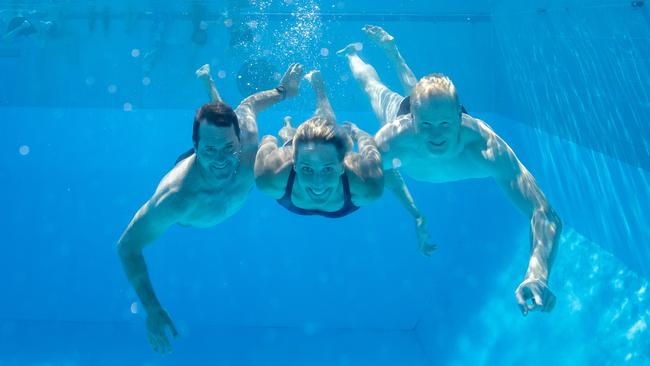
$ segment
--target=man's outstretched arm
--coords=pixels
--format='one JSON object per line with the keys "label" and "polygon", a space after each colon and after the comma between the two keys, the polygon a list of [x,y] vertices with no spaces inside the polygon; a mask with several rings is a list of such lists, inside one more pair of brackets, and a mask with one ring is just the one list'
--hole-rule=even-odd
{"label": "man's outstretched arm", "polygon": [[171,319],[160,303],[154,291],[148,272],[146,263],[142,252],[145,247],[154,241],[170,226],[177,222],[177,212],[173,206],[173,197],[168,195],[160,197],[155,196],[140,208],[119,240],[117,246],[118,255],[128,280],[133,287],[148,315],[147,324],[149,340],[155,350],[164,353],[171,350],[171,346],[165,334],[167,326],[174,337],[178,334]]}
{"label": "man's outstretched arm", "polygon": [[[530,218],[531,238],[531,253],[525,278],[516,291],[517,300],[523,315],[532,310],[551,311],[555,304],[555,297],[548,287],[548,280],[552,264],[556,255],[558,242],[562,229],[562,221],[552,208],[532,175],[518,159],[506,143],[497,136],[495,140],[496,147],[495,161],[493,175],[501,187],[514,204],[525,214]],[[532,300],[532,304],[528,304],[527,300]]]}
{"label": "man's outstretched arm", "polygon": [[437,249],[437,245],[431,243],[429,232],[428,232],[426,220],[417,207],[405,181],[403,179],[400,173],[395,169],[384,170],[385,184],[398,199],[415,220],[418,243],[420,250],[425,256],[430,256],[431,253]]}

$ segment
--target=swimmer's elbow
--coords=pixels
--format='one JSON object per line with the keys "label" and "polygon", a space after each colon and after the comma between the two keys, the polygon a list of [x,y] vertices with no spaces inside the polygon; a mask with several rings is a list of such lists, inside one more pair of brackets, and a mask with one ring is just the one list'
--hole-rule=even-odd
{"label": "swimmer's elbow", "polygon": [[138,248],[141,246],[137,245],[137,240],[133,236],[134,233],[130,231],[131,227],[130,225],[127,229],[119,239],[117,243],[116,248],[117,254],[121,257],[127,257],[131,255],[138,250]]}
{"label": "swimmer's elbow", "polygon": [[124,236],[118,240],[116,247],[116,251],[119,257],[121,258],[125,258],[130,256],[133,252],[133,245],[131,245],[129,241],[124,238]]}
{"label": "swimmer's elbow", "polygon": [[555,211],[551,206],[547,206],[547,207],[536,210],[533,217],[533,221],[536,221],[544,227],[546,227],[549,232],[555,236],[559,236],[563,229],[563,222],[559,215]]}
{"label": "swimmer's elbow", "polygon": [[563,222],[562,220],[556,212],[551,208],[549,210],[550,212],[548,220],[552,226],[556,236],[558,236],[562,233],[563,227]]}

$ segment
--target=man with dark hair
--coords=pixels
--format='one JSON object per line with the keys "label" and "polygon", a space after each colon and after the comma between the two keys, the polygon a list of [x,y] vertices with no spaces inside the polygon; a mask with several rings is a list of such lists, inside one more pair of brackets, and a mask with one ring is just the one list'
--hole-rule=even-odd
{"label": "man with dark hair", "polygon": [[166,334],[167,328],[174,337],[178,333],[168,313],[161,305],[156,296],[150,280],[142,251],[144,247],[150,244],[174,224],[204,228],[215,225],[236,213],[243,205],[255,181],[253,171],[258,145],[257,113],[288,97],[297,96],[299,83],[302,78],[303,68],[298,64],[291,64],[277,88],[257,93],[243,100],[235,110],[223,103],[209,72],[209,66],[205,65],[197,71],[197,75],[206,85],[212,102],[201,107],[196,114],[193,126],[193,148],[179,158],[175,166],[160,182],[154,194],[137,212],[118,242],[117,250],[125,272],[147,313],[146,323],[149,341],[155,350],[164,353],[171,351],[171,345]]}

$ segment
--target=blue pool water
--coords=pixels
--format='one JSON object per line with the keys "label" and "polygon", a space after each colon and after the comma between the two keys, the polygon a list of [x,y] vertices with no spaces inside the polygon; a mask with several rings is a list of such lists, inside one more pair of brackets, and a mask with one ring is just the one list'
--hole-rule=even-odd
{"label": "blue pool water", "polygon": [[[650,274],[650,231],[646,215],[650,199],[650,5],[643,2],[556,0],[533,5],[512,0],[449,2],[290,1],[206,3],[137,3],[27,2],[1,3],[0,32],[19,14],[34,22],[55,21],[57,30],[0,41],[0,153],[2,222],[0,268],[0,365],[550,365],[650,365],[648,282]],[[144,252],[157,293],[181,332],[170,355],[156,355],[147,344],[143,309],[123,274],[114,246],[139,205],[146,201],[179,154],[191,146],[191,123],[195,109],[208,100],[193,71],[209,62],[223,98],[235,106],[250,90],[238,77],[255,58],[258,74],[282,72],[291,61],[322,70],[336,115],[374,133],[379,125],[366,99],[335,51],[354,41],[364,42],[363,54],[389,86],[399,90],[398,78],[383,54],[359,30],[366,23],[381,25],[395,36],[402,53],[418,77],[434,71],[448,74],[457,86],[462,101],[471,114],[486,121],[502,136],[532,173],[563,220],[565,227],[549,284],[559,300],[553,313],[521,316],[513,294],[528,266],[529,224],[491,180],[472,180],[434,185],[406,179],[440,249],[429,259],[418,253],[412,219],[388,191],[382,199],[341,220],[295,216],[255,189],[239,213],[209,230],[174,227]],[[276,133],[286,114],[301,122],[312,113],[314,93],[304,84],[298,97],[263,112],[258,119],[260,135]],[[247,82],[268,82],[264,77],[246,76]]]}

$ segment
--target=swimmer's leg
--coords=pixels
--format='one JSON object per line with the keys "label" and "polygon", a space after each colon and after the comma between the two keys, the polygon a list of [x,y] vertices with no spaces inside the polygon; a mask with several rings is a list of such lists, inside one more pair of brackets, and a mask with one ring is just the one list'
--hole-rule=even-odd
{"label": "swimmer's leg", "polygon": [[387,88],[381,81],[374,67],[364,62],[357,53],[360,48],[360,44],[350,44],[345,48],[337,52],[338,55],[346,57],[353,76],[364,90],[370,100],[373,111],[380,122],[381,126],[395,119],[400,105],[404,98],[400,95]]}
{"label": "swimmer's leg", "polygon": [[5,33],[2,38],[5,41],[10,41],[14,39],[23,32],[25,32],[31,28],[33,28],[33,27],[29,21],[25,19],[18,25],[13,29]]}
{"label": "swimmer's leg", "polygon": [[333,123],[336,123],[336,118],[326,93],[325,85],[322,79],[321,74],[319,70],[314,70],[305,75],[305,79],[309,82],[313,89],[316,95],[317,101],[317,105],[316,109],[314,113],[314,117],[318,116],[323,118]]}
{"label": "swimmer's leg", "polygon": [[365,25],[362,29],[372,41],[382,48],[397,71],[400,82],[403,88],[404,95],[410,95],[415,87],[418,80],[400,53],[396,44],[393,36],[388,33],[381,27],[372,25]]}
{"label": "swimmer's leg", "polygon": [[210,73],[210,68],[209,64],[205,64],[196,71],[196,75],[198,79],[199,79],[203,82],[208,95],[211,102],[223,102],[223,101],[219,94],[213,79]]}

